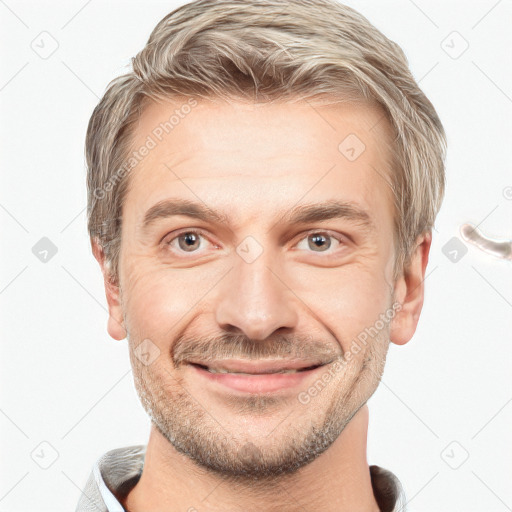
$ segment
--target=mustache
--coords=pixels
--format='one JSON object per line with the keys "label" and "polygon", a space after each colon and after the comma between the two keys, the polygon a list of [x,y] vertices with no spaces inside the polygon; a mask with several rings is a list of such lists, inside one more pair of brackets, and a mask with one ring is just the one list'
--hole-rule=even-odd
{"label": "mustache", "polygon": [[311,335],[303,336],[298,335],[290,336],[281,335],[265,340],[254,340],[242,334],[226,333],[216,337],[202,338],[185,335],[178,337],[171,350],[171,357],[176,368],[190,360],[199,360],[205,362],[211,362],[223,359],[242,359],[246,360],[257,359],[292,359],[317,360],[323,363],[328,363],[343,356],[339,345],[334,346],[329,343],[318,340]]}

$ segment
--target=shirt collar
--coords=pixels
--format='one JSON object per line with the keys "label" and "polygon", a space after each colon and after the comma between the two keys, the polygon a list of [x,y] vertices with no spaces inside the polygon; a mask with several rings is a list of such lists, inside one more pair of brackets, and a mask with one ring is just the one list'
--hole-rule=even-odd
{"label": "shirt collar", "polygon": [[[145,457],[146,445],[137,445],[109,450],[97,460],[80,498],[75,512],[126,512],[113,492],[120,496],[126,496],[135,485],[142,473]],[[401,484],[397,477],[390,471],[375,465],[370,465],[370,472],[373,490],[377,502],[382,512],[406,512],[405,505],[405,498]]]}

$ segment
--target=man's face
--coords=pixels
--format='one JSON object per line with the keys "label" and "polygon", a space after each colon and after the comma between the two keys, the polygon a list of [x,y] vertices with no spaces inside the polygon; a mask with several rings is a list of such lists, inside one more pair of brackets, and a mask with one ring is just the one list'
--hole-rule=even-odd
{"label": "man's face", "polygon": [[[197,103],[133,170],[123,210],[120,281],[123,302],[111,310],[109,332],[121,340],[118,323],[125,323],[136,387],[142,403],[161,434],[180,451],[203,467],[225,475],[272,476],[297,470],[317,457],[333,443],[351,418],[373,393],[381,376],[389,342],[389,325],[377,321],[392,310],[394,295],[392,276],[394,258],[392,193],[389,186],[390,128],[381,111],[362,105],[312,106],[306,103],[265,105]],[[182,104],[176,101],[147,107],[136,130],[134,150],[143,146],[159,124],[167,121]],[[340,201],[368,214],[367,224],[360,217],[345,215],[325,219],[320,216],[299,223],[293,217],[298,206]],[[168,200],[176,206],[183,199],[224,217],[223,222],[182,215],[154,215],[146,226],[143,217],[157,203]],[[317,369],[292,374],[261,375],[269,361],[306,367],[322,363]],[[257,375],[212,374],[191,361],[207,366],[261,374]],[[361,332],[378,325],[378,332],[361,344]]]}

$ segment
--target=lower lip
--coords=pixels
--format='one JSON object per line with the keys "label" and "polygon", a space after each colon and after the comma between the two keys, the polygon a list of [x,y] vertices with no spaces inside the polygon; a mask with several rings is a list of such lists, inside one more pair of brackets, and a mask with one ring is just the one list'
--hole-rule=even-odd
{"label": "lower lip", "polygon": [[212,373],[196,365],[192,364],[191,366],[197,373],[213,382],[220,384],[234,390],[250,393],[259,393],[272,392],[296,387],[314,373],[323,368],[323,365],[314,369],[293,373],[283,373],[265,374],[245,375],[225,373]]}

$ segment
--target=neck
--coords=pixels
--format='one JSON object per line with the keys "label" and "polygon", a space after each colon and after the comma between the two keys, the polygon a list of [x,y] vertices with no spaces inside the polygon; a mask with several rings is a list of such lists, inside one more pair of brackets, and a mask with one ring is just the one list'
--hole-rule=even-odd
{"label": "neck", "polygon": [[275,485],[264,489],[230,484],[223,480],[221,476],[208,472],[180,453],[152,426],[141,477],[137,484],[121,503],[128,512],[140,512],[150,510],[154,512],[184,511],[191,512],[219,512],[229,510],[280,511],[285,512],[299,509],[344,512],[380,512],[374,497],[366,453],[368,422],[368,409],[365,404],[354,416],[334,443],[315,460],[295,473],[278,480]]}

